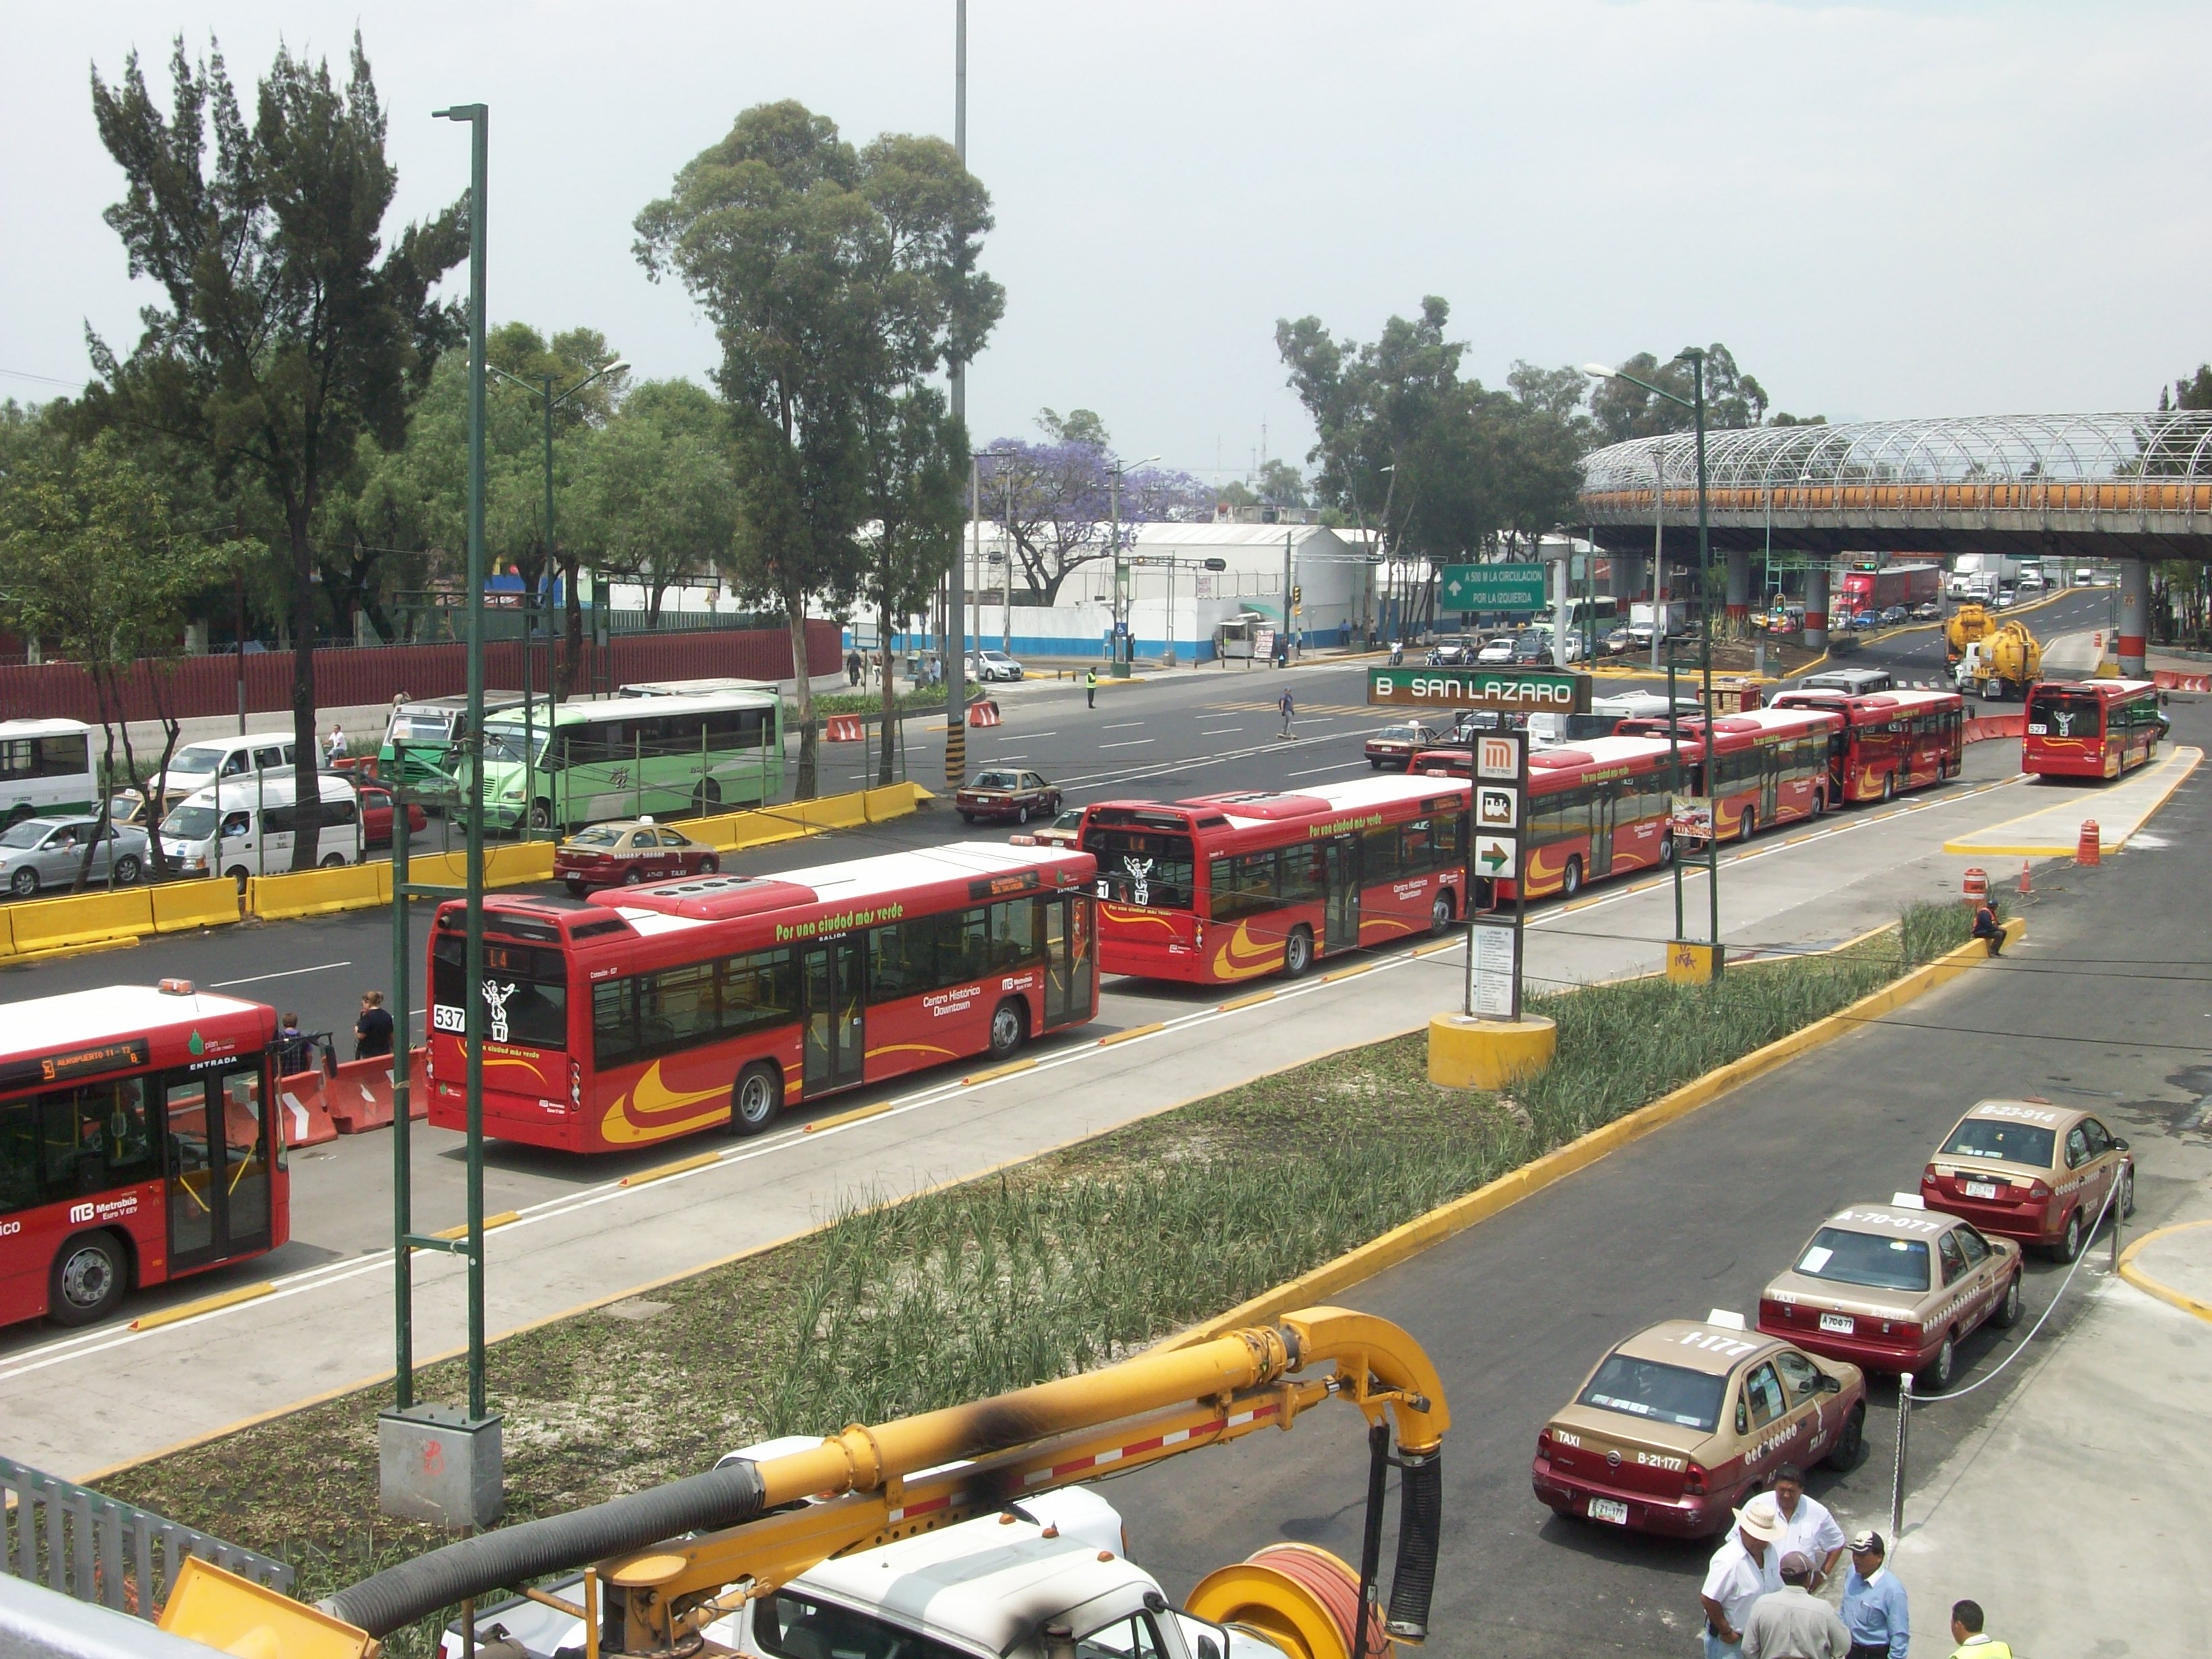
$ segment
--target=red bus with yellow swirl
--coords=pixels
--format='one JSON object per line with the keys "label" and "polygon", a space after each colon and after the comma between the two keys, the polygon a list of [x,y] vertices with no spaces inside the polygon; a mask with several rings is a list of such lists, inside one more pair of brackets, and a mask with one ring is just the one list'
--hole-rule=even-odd
{"label": "red bus with yellow swirl", "polygon": [[1321,957],[1443,931],[1462,910],[1471,788],[1461,781],[1418,775],[1355,780],[1291,793],[1228,793],[1172,802],[1099,802],[1085,809],[1079,843],[1095,860],[1101,967],[1109,973],[1206,983],[1231,983],[1279,972],[1296,978]]}
{"label": "red bus with yellow swirl", "polygon": [[2042,682],[2033,686],[2027,694],[2021,769],[2030,775],[2113,779],[2153,759],[2167,727],[2155,682],[2110,679],[2073,683]]}
{"label": "red bus with yellow swirl", "polygon": [[[1089,1023],[1097,1010],[1091,857],[1070,849],[966,842],[757,877],[711,873],[572,898],[501,893],[484,901],[484,1129],[492,1137],[582,1152],[630,1148],[711,1128],[751,1135],[769,1127],[787,1105],[984,1053],[1004,1059],[1032,1038]],[[429,1121],[442,1127],[465,1128],[465,906],[441,904],[430,938]]]}

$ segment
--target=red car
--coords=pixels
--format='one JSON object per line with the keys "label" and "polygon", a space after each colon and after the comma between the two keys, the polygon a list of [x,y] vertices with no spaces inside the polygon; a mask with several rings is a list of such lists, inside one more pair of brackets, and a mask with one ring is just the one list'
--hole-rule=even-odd
{"label": "red car", "polygon": [[[360,801],[365,844],[369,847],[389,847],[392,839],[395,805],[390,787],[383,783],[356,779],[356,786]],[[422,831],[428,824],[427,814],[420,804],[410,802],[407,808],[410,834]]]}
{"label": "red car", "polygon": [[1010,819],[1024,824],[1033,818],[1052,818],[1060,811],[1060,792],[1033,770],[992,769],[979,773],[972,782],[956,792],[956,807],[964,822],[972,823],[980,819]]}
{"label": "red car", "polygon": [[718,871],[720,857],[716,850],[647,817],[590,826],[565,839],[554,851],[554,876],[565,883],[572,894],[580,896],[589,888],[639,884]]}

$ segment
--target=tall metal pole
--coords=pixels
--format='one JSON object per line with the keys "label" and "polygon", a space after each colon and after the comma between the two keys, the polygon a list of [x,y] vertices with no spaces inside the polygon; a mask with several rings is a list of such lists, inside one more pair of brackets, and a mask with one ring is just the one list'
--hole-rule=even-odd
{"label": "tall metal pole", "polygon": [[1111,642],[1111,660],[1117,677],[1126,672],[1122,644],[1127,635],[1130,572],[1121,542],[1118,508],[1118,489],[1121,472],[1118,465],[1109,471],[1109,499],[1110,533],[1114,558],[1115,585],[1112,611],[1114,629]]}
{"label": "tall metal pole", "polygon": [[1654,673],[1661,667],[1662,639],[1666,631],[1661,622],[1662,608],[1667,599],[1667,587],[1664,545],[1664,437],[1656,440],[1653,451],[1655,465],[1655,532],[1651,610],[1652,627],[1651,665]]}
{"label": "tall metal pole", "polygon": [[392,950],[392,983],[397,1037],[392,1057],[394,1213],[395,1406],[403,1412],[413,1406],[413,1355],[411,1310],[411,1251],[406,1241],[411,1228],[411,941],[410,902],[410,808],[404,757],[406,741],[394,738],[393,807]]}
{"label": "tall metal pole", "polygon": [[[1704,353],[1691,353],[1692,365],[1697,475],[1699,570],[1704,602],[1701,605],[1701,701],[1705,715],[1706,788],[1709,799],[1713,792],[1711,772],[1715,760],[1711,610],[1711,583],[1705,404],[1703,375]],[[1717,810],[1711,831],[1706,838],[1710,919],[1709,941],[1717,948],[1719,943],[1719,902],[1717,892],[1718,823]]]}
{"label": "tall metal pole", "polygon": [[[964,683],[966,625],[963,559],[956,556],[948,577],[945,640],[946,736],[945,773],[947,787],[956,791],[965,783]],[[963,167],[966,161],[967,0],[956,0],[956,80],[955,148]],[[965,433],[965,364],[956,359],[949,364],[951,413]]]}
{"label": "tall metal pole", "polygon": [[484,757],[483,588],[485,580],[486,277],[488,155],[488,106],[468,106],[472,131],[471,215],[468,563],[465,617],[467,647],[467,750],[470,784],[465,806],[465,950],[463,988],[465,1013],[468,1273],[469,1415],[475,1419],[486,1416],[485,1302],[483,1266],[483,1046],[484,1039],[483,906],[484,866]]}

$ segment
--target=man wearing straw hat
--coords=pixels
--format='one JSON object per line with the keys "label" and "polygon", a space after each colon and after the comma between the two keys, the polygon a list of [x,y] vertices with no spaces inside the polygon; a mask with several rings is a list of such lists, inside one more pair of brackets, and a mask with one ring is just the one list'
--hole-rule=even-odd
{"label": "man wearing straw hat", "polygon": [[1703,1639],[1705,1659],[1741,1659],[1743,1628],[1758,1598],[1782,1588],[1778,1547],[1787,1529],[1772,1492],[1759,1493],[1735,1514],[1735,1527],[1713,1555],[1699,1595],[1706,1622]]}

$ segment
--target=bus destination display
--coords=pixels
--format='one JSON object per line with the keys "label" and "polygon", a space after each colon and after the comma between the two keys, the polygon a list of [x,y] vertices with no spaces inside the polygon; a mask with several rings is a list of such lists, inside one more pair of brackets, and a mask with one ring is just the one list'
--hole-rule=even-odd
{"label": "bus destination display", "polygon": [[0,1088],[10,1088],[27,1084],[52,1084],[146,1066],[150,1063],[150,1049],[145,1038],[133,1037],[116,1040],[64,1053],[0,1063]]}

